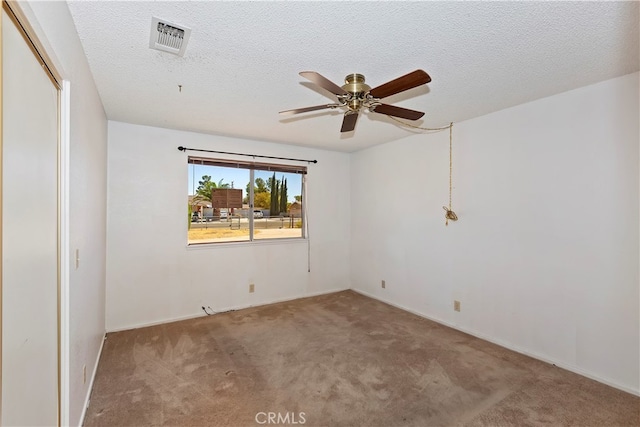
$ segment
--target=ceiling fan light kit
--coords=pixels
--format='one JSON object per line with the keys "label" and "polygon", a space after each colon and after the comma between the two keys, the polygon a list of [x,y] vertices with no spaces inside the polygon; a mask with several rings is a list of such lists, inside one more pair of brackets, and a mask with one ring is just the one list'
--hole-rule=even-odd
{"label": "ceiling fan light kit", "polygon": [[337,103],[288,110],[280,112],[280,114],[296,114],[325,109],[345,108],[341,132],[349,132],[354,130],[359,113],[365,108],[372,112],[412,120],[416,120],[424,116],[423,112],[398,107],[382,103],[381,99],[416,87],[430,82],[432,78],[424,71],[419,69],[372,89],[365,82],[365,76],[358,73],[349,74],[345,78],[345,83],[340,87],[315,71],[303,71],[298,74],[332,93],[337,99]]}

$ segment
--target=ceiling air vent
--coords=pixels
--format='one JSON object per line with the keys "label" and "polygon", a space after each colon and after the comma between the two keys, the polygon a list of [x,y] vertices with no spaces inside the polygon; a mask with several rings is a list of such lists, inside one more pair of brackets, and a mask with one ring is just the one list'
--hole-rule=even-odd
{"label": "ceiling air vent", "polygon": [[187,44],[191,31],[189,28],[177,25],[155,17],[152,17],[150,40],[149,44],[150,48],[174,54],[180,56],[184,56]]}

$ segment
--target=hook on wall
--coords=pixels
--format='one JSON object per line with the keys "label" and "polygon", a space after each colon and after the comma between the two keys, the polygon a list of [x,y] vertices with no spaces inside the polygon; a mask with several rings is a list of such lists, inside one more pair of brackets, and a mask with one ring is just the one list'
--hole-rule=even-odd
{"label": "hook on wall", "polygon": [[443,208],[446,212],[445,216],[446,220],[446,225],[448,225],[448,222],[449,220],[453,221],[457,221],[459,219],[458,218],[454,211],[449,208],[448,208],[445,206],[443,206]]}

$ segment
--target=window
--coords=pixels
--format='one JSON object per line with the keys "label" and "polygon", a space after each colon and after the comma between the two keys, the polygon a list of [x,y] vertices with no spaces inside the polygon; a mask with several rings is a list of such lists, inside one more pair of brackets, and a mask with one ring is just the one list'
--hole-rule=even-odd
{"label": "window", "polygon": [[306,167],[298,166],[254,163],[196,157],[188,157],[189,178],[188,199],[188,244],[253,241],[269,239],[304,238],[303,196]]}

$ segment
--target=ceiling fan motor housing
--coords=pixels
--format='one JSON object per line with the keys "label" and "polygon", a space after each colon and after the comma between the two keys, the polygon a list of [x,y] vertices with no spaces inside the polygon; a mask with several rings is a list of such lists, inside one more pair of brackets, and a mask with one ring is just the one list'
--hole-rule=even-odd
{"label": "ceiling fan motor housing", "polygon": [[364,75],[356,73],[352,73],[345,77],[345,83],[341,88],[350,94],[346,97],[346,102],[350,110],[357,111],[361,108],[362,104],[371,88],[366,84]]}

